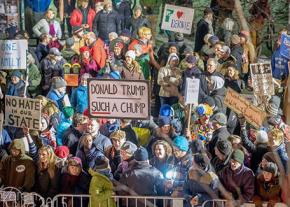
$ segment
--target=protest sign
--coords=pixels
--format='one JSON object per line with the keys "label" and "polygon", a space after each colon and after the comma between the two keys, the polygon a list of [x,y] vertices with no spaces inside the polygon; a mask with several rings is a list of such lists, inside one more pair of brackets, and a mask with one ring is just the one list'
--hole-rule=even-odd
{"label": "protest sign", "polygon": [[89,113],[91,117],[118,118],[141,119],[148,119],[150,115],[150,106],[149,85],[149,81],[135,81],[113,80],[88,79],[89,103]]}
{"label": "protest sign", "polygon": [[271,64],[269,63],[257,63],[255,64],[250,64],[250,66],[252,82],[253,89],[255,94],[259,96],[262,95],[274,95],[275,91],[274,90],[274,84],[272,75]]}
{"label": "protest sign", "polygon": [[281,41],[280,54],[289,60],[290,60],[290,36],[286,34],[282,34],[281,37]]}
{"label": "protest sign", "polygon": [[64,80],[66,81],[67,85],[67,86],[71,86],[74,87],[78,86],[78,82],[79,76],[78,74],[64,74]]}
{"label": "protest sign", "polygon": [[247,100],[244,98],[239,94],[232,89],[228,88],[227,91],[224,101],[225,105],[231,109],[238,114],[240,114],[244,116],[247,122],[248,122],[255,127],[258,128],[262,125],[264,120],[266,116],[266,113],[262,110],[252,104]]}
{"label": "protest sign", "polygon": [[194,104],[198,105],[199,88],[200,80],[198,79],[186,78],[186,82],[185,95],[185,104]]}
{"label": "protest sign", "polygon": [[164,11],[161,29],[177,32],[188,34],[191,34],[192,25],[194,16],[194,9],[190,8],[177,6],[168,4],[166,4],[164,10]]}
{"label": "protest sign", "polygon": [[28,44],[27,40],[0,40],[0,69],[26,69],[26,63],[27,55],[26,55],[28,48]]}
{"label": "protest sign", "polygon": [[5,125],[10,126],[12,126],[22,128],[27,128],[35,130],[40,130],[41,124],[41,105],[40,100],[21,97],[13,96],[6,96],[5,99]]}

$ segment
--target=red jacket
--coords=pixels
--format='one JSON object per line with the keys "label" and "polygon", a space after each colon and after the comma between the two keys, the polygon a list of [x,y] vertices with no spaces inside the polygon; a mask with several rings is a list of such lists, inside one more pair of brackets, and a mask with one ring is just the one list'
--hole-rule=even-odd
{"label": "red jacket", "polygon": [[105,45],[103,41],[99,38],[97,40],[91,48],[91,53],[93,58],[96,62],[99,67],[102,68],[105,66],[106,62],[107,54],[105,49]]}
{"label": "red jacket", "polygon": [[[70,19],[70,23],[72,27],[75,26],[82,26],[83,16],[81,11],[79,10],[81,9],[74,9],[71,15]],[[90,31],[92,31],[92,27],[94,18],[96,14],[94,10],[90,8],[88,14],[87,24],[90,26]]]}

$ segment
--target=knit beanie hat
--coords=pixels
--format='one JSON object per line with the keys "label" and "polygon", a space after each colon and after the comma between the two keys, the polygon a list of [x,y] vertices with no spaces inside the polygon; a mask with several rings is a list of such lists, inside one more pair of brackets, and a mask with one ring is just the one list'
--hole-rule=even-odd
{"label": "knit beanie hat", "polygon": [[90,48],[86,46],[84,46],[79,49],[79,50],[81,54],[82,54],[87,51],[90,52]]}
{"label": "knit beanie hat", "polygon": [[13,71],[13,72],[11,76],[12,78],[14,76],[19,78],[20,80],[22,76],[22,75],[20,71],[17,70]]}
{"label": "knit beanie hat", "polygon": [[159,116],[173,116],[174,114],[174,110],[171,106],[167,104],[164,104],[160,107]]}
{"label": "knit beanie hat", "polygon": [[80,166],[78,167],[82,168],[82,162],[80,158],[78,157],[70,157],[68,160],[68,167],[69,165],[74,166]]}
{"label": "knit beanie hat", "polygon": [[221,140],[217,142],[216,146],[220,153],[222,153],[222,154],[227,156],[228,154],[229,156],[232,151],[232,146],[230,142],[226,140]]}
{"label": "knit beanie hat", "polygon": [[187,152],[189,148],[189,144],[187,139],[183,136],[177,136],[173,141],[173,146],[177,147],[179,150]]}
{"label": "knit beanie hat", "polygon": [[135,152],[134,155],[134,159],[137,161],[144,161],[148,160],[149,157],[148,154],[147,150],[143,147],[139,147]]}
{"label": "knit beanie hat", "polygon": [[74,38],[70,37],[71,38],[67,38],[65,42],[66,46],[69,48],[73,46],[74,44]]}
{"label": "knit beanie hat", "polygon": [[244,154],[241,150],[238,149],[234,150],[234,151],[231,157],[232,159],[240,163],[241,164],[245,163],[244,162]]}
{"label": "knit beanie hat", "polygon": [[110,168],[109,162],[108,158],[107,158],[104,156],[97,156],[95,160],[95,161],[94,165],[93,170],[100,170]]}
{"label": "knit beanie hat", "polygon": [[212,122],[216,122],[221,125],[224,126],[226,126],[227,122],[227,118],[225,114],[221,112],[219,112],[215,114],[210,118],[211,123]]}
{"label": "knit beanie hat", "polygon": [[65,80],[63,78],[59,77],[54,77],[52,80],[52,88],[54,89],[58,89],[63,87],[67,87],[65,86],[67,85]]}
{"label": "knit beanie hat", "polygon": [[123,29],[119,36],[122,36],[131,38],[131,33],[128,29],[124,29],[124,31]]}
{"label": "knit beanie hat", "polygon": [[195,64],[197,60],[195,56],[191,55],[190,54],[187,58],[186,56],[186,62],[190,64]]}
{"label": "knit beanie hat", "polygon": [[211,46],[215,45],[218,41],[219,43],[219,38],[216,36],[211,36],[211,38],[210,36],[208,40]]}
{"label": "knit beanie hat", "polygon": [[267,104],[266,109],[267,113],[273,116],[277,116],[279,111],[281,100],[278,96],[272,96],[270,100],[269,101],[268,106]]}
{"label": "knit beanie hat", "polygon": [[74,108],[70,106],[67,106],[63,108],[63,111],[62,111],[65,117],[65,118],[69,118],[73,116],[74,114]]}
{"label": "knit beanie hat", "polygon": [[257,132],[256,141],[254,142],[259,143],[268,143],[268,136],[267,132],[263,130],[260,130]]}
{"label": "knit beanie hat", "polygon": [[170,117],[166,116],[160,116],[158,122],[158,126],[161,127],[162,127],[166,125],[170,125],[171,120]]}
{"label": "knit beanie hat", "polygon": [[54,150],[56,156],[63,159],[68,157],[70,152],[69,153],[69,148],[66,146],[57,146],[55,150],[55,152]]}
{"label": "knit beanie hat", "polygon": [[272,162],[268,162],[268,164],[267,162],[263,168],[263,171],[265,171],[273,174],[274,177],[277,176],[278,172],[278,168],[276,164]]}
{"label": "knit beanie hat", "polygon": [[127,56],[132,58],[134,61],[136,57],[135,51],[131,50],[128,50],[125,55],[126,58]]}
{"label": "knit beanie hat", "polygon": [[127,141],[121,146],[121,150],[126,151],[126,153],[131,154],[129,155],[134,155],[135,151],[137,150],[137,146],[133,143],[129,141]]}
{"label": "knit beanie hat", "polygon": [[126,133],[125,132],[121,130],[118,130],[116,131],[112,133],[111,132],[110,138],[116,140],[125,140],[126,138]]}

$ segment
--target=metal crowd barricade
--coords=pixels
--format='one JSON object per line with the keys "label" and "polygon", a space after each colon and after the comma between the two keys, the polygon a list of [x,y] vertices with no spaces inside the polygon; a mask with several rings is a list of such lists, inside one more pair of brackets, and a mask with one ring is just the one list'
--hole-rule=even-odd
{"label": "metal crowd barricade", "polygon": [[202,207],[225,207],[226,205],[226,200],[220,199],[215,199],[213,200],[208,200],[204,202],[203,201]]}
{"label": "metal crowd barricade", "polygon": [[[106,201],[107,202],[107,206],[111,206],[112,202],[114,202],[115,207],[183,207],[183,202],[184,198],[165,197],[153,196],[112,196],[111,198]],[[91,203],[91,196],[89,195],[75,195],[59,194],[53,198],[51,203],[51,207],[92,207],[92,206],[96,207],[100,207],[104,206],[104,203]]]}
{"label": "metal crowd barricade", "polygon": [[5,188],[1,188],[0,191],[0,207],[15,207],[19,205],[21,201],[21,191],[20,191],[16,188],[11,187],[7,187]]}

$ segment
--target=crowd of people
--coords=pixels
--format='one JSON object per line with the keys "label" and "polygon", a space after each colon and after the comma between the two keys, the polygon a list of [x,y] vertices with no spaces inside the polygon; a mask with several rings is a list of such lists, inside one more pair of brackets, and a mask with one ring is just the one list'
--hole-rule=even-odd
{"label": "crowd of people", "polygon": [[[23,192],[35,192],[46,198],[52,198],[58,194],[91,194],[91,200],[75,200],[74,206],[86,205],[97,206],[115,206],[112,195],[163,196],[183,197],[185,206],[201,206],[205,201],[215,199],[225,199],[235,206],[239,206],[244,203],[253,202],[258,206],[273,206],[277,203],[289,204],[290,192],[289,162],[290,144],[290,129],[285,121],[282,109],[283,97],[277,88],[277,95],[269,96],[263,108],[267,114],[262,127],[257,128],[246,122],[243,114],[237,114],[225,105],[224,101],[226,90],[230,88],[239,93],[253,93],[249,67],[258,60],[248,31],[243,30],[230,36],[217,36],[213,24],[214,12],[211,7],[204,9],[204,15],[197,25],[195,35],[195,45],[186,44],[182,33],[174,33],[173,39],[157,48],[155,44],[150,22],[142,13],[142,7],[136,6],[132,12],[129,1],[125,0],[112,2],[108,0],[90,7],[88,0],[79,0],[71,11],[69,23],[71,30],[71,37],[63,40],[63,28],[57,20],[55,10],[48,9],[44,17],[32,28],[33,36],[38,38],[37,48],[29,48],[27,59],[27,70],[0,70],[1,94],[1,112],[5,111],[5,95],[34,98],[40,100],[42,113],[40,130],[34,130],[2,125],[0,141],[0,177],[2,186],[16,188]],[[155,105],[149,120],[91,118],[88,109],[88,78],[119,80],[148,80],[152,87],[151,100]],[[279,34],[276,49],[271,57],[273,78],[282,86],[287,84],[290,57],[286,58],[280,54],[281,34],[288,34],[285,28]],[[190,111],[184,102],[186,78],[200,79],[198,103]],[[78,74],[80,84],[76,87],[68,86],[64,78],[66,74]],[[15,34],[12,39],[30,39],[24,30]],[[129,206],[144,206],[141,200],[129,200]],[[156,207],[165,204],[157,202]],[[72,1],[64,1],[68,4]]]}

